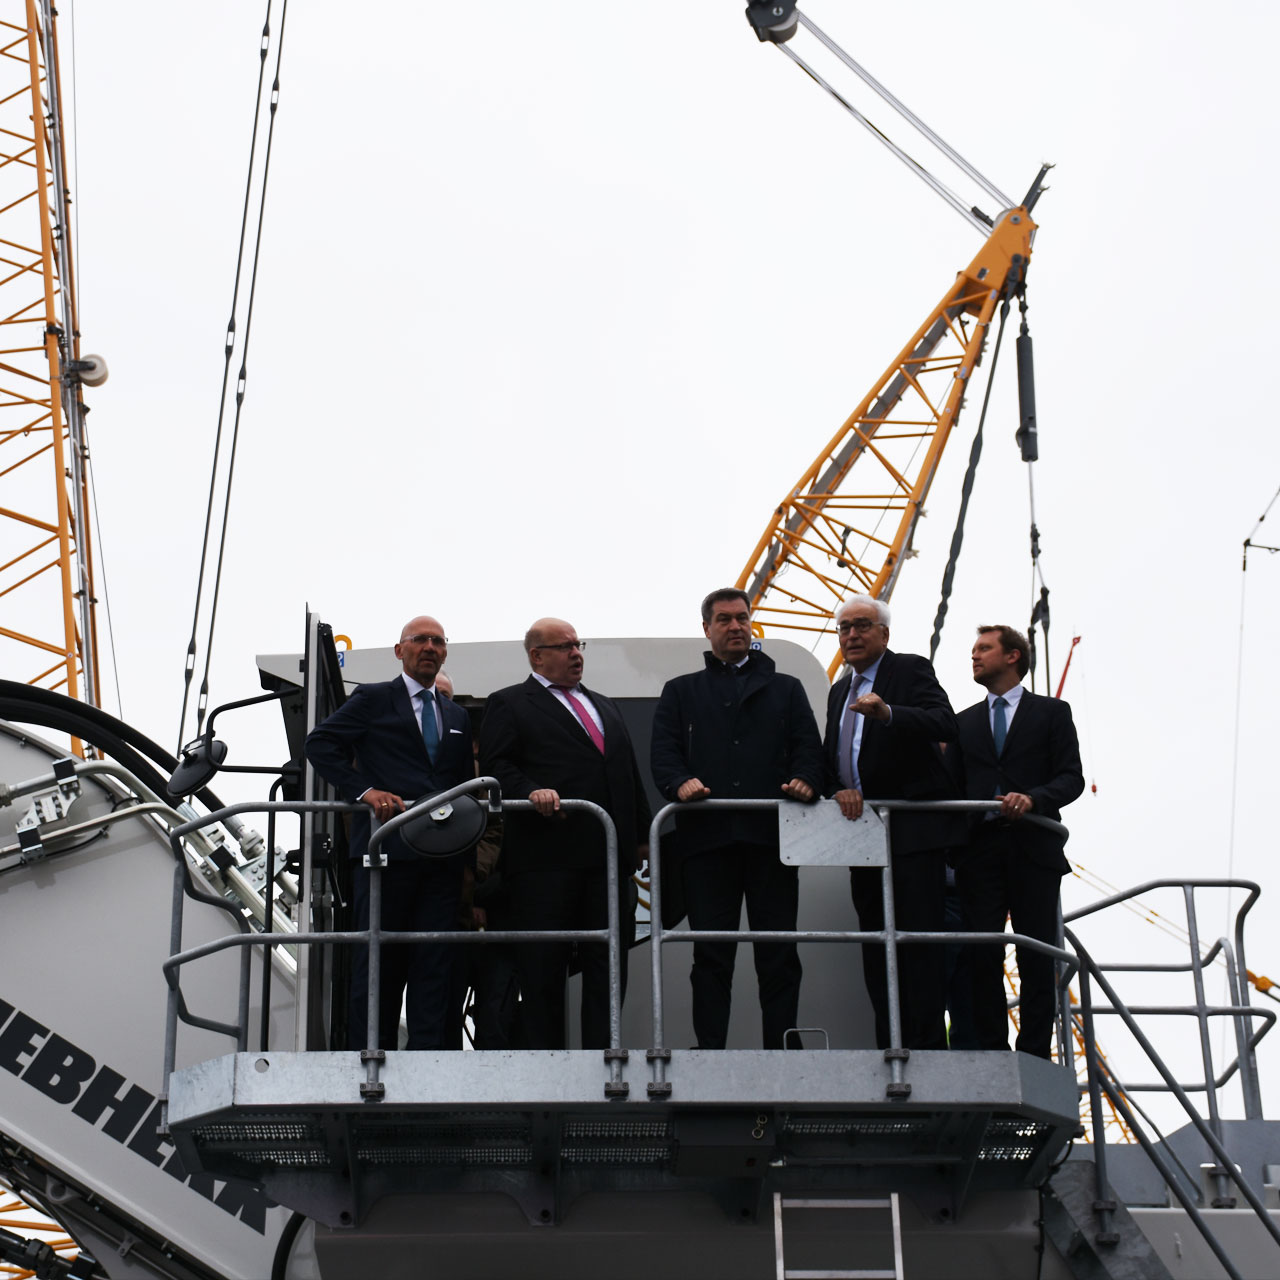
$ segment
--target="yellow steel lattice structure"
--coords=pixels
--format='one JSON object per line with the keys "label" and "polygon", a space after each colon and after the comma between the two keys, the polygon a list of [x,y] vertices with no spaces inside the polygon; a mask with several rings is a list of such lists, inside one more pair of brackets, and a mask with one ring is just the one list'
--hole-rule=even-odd
{"label": "yellow steel lattice structure", "polygon": [[50,0],[0,0],[0,673],[95,704],[99,703],[84,413],[72,267],[71,226],[54,13]]}
{"label": "yellow steel lattice structure", "polygon": [[[910,549],[914,529],[986,343],[990,323],[1010,283],[1025,272],[1035,228],[1025,205],[999,217],[981,250],[776,509],[736,584],[750,596],[758,635],[779,631],[830,632],[833,608],[850,592],[863,592],[887,601]],[[841,664],[838,652],[829,665],[832,676]]]}

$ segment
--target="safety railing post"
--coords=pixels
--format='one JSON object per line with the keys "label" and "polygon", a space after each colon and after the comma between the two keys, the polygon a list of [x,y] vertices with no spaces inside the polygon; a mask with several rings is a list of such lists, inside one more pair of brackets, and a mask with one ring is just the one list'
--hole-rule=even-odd
{"label": "safety railing post", "polygon": [[882,910],[887,1014],[888,1014],[889,1047],[884,1052],[890,1068],[890,1081],[887,1092],[890,1097],[904,1097],[909,1095],[910,1087],[905,1084],[905,1064],[908,1052],[903,1046],[898,955],[898,940],[894,897],[891,822],[882,811],[877,811],[885,826],[886,860],[881,872]]}
{"label": "safety railing post", "polygon": [[1116,1207],[1107,1174],[1105,1123],[1103,1115],[1101,1078],[1095,1033],[1090,979],[1088,970],[1083,967],[1080,971],[1080,991],[1081,1017],[1084,1035],[1093,1140],[1095,1172],[1095,1196],[1094,1207],[1100,1229],[1095,1239],[1098,1244],[1115,1244],[1119,1238],[1112,1225],[1112,1215]]}
{"label": "safety railing post", "polygon": [[[1213,1067],[1212,1050],[1194,891],[1194,886],[1187,884],[1183,888],[1196,1008],[1196,1019],[1205,1083],[1205,1092],[1209,1126],[1220,1142],[1223,1136]],[[1230,1191],[1226,1171],[1216,1166],[1212,1175],[1216,1193],[1214,1207],[1233,1208],[1236,1202]]]}
{"label": "safety railing post", "polygon": [[[1245,1113],[1247,1119],[1263,1119],[1263,1112],[1259,1079],[1252,1039],[1249,1033],[1249,1018],[1242,1014],[1241,1019],[1245,1026],[1248,1051],[1241,1054],[1242,1072],[1242,1088],[1245,1092]],[[1238,1004],[1251,1007],[1252,1001],[1249,997],[1249,976],[1244,947],[1244,919],[1257,895],[1256,889],[1236,913],[1234,934],[1235,946],[1234,951],[1239,989]],[[1244,1065],[1247,1061],[1248,1075],[1244,1076]]]}
{"label": "safety railing post", "polygon": [[[1060,1065],[1075,1070],[1069,981],[1063,981],[1062,962],[1055,957],[1054,964],[1054,976],[1057,999],[1058,1056]],[[1059,896],[1056,912],[1055,944],[1061,949],[1065,949],[1063,913]]]}
{"label": "safety railing post", "polygon": [[[169,1081],[176,1064],[176,1047],[180,992],[180,974],[176,971],[168,979],[161,1102],[161,1131],[167,1129],[168,1089]],[[169,958],[180,954],[182,947],[184,891],[186,870],[180,849],[175,865],[172,890]]]}

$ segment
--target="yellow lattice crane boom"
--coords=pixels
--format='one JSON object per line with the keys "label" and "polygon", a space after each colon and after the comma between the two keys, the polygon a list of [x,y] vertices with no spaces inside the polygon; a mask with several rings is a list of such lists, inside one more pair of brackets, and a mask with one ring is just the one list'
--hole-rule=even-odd
{"label": "yellow lattice crane boom", "polygon": [[8,675],[98,705],[99,688],[86,443],[81,385],[102,382],[106,369],[98,357],[80,358],[72,261],[72,238],[55,15],[51,0],[0,0],[0,619],[0,668]]}
{"label": "yellow lattice crane boom", "polygon": [[[736,583],[751,597],[755,623],[762,634],[774,629],[829,633],[833,608],[852,590],[888,600],[903,562],[910,554],[913,534],[949,436],[955,427],[987,341],[990,324],[1002,299],[1023,281],[1036,227],[1028,211],[1039,191],[1039,179],[1024,203],[999,217],[985,243],[856,408],[780,502]],[[841,662],[837,653],[829,667],[833,676]]]}

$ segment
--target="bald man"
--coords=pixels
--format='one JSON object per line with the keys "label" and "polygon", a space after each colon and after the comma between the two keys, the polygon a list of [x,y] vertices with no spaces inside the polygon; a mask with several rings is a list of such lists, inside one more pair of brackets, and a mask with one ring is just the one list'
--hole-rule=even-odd
{"label": "bald man", "polygon": [[[440,793],[475,776],[469,715],[447,697],[437,697],[434,683],[447,654],[447,638],[438,620],[423,614],[406,623],[394,650],[403,672],[391,681],[359,685],[338,710],[309,734],[304,749],[315,770],[347,800],[366,806],[352,820],[350,854],[354,867],[355,929],[368,928],[369,871],[364,865],[373,820],[386,822],[415,800]],[[408,1049],[448,1048],[450,949],[435,944],[383,947],[379,999],[379,1048],[396,1049],[401,1007],[407,989]],[[382,929],[390,931],[439,931],[456,929],[465,857],[425,858],[413,852],[394,833],[381,847],[388,860],[382,874]],[[353,947],[347,1047],[364,1050],[367,1039],[368,948]]]}
{"label": "bald man", "polygon": [[[505,822],[501,867],[511,904],[512,927],[521,930],[599,929],[607,926],[605,834],[594,815],[563,811],[561,799],[586,799],[604,808],[616,824],[622,934],[622,980],[625,993],[627,952],[634,939],[634,914],[630,896],[630,877],[646,849],[650,811],[630,740],[621,715],[610,700],[582,685],[585,646],[572,625],[559,618],[542,618],[529,627],[524,642],[531,673],[523,683],[499,690],[488,697],[479,746],[479,772],[498,778],[505,799],[529,799],[535,812],[512,813]],[[564,989],[571,949],[567,942],[517,947],[525,1041],[529,1048],[566,1048]],[[579,947],[583,979],[581,1028],[583,1048],[607,1048],[609,1043],[608,958],[604,945],[590,944]]]}

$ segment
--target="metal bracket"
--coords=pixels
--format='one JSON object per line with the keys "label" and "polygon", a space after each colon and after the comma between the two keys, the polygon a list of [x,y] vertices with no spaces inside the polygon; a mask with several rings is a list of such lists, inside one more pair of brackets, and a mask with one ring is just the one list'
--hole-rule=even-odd
{"label": "metal bracket", "polygon": [[[366,1101],[379,1101],[385,1098],[385,1084],[380,1081],[360,1081],[359,1090],[361,1098]],[[375,1063],[385,1063],[386,1057],[386,1051],[379,1049],[366,1049],[360,1051],[360,1059],[362,1064]]]}
{"label": "metal bracket", "polygon": [[76,760],[71,757],[63,757],[53,762],[52,770],[60,790],[67,797],[78,796],[81,792],[81,783],[75,772]]}
{"label": "metal bracket", "polygon": [[21,863],[28,864],[42,859],[47,854],[37,828],[31,827],[17,830]]}

